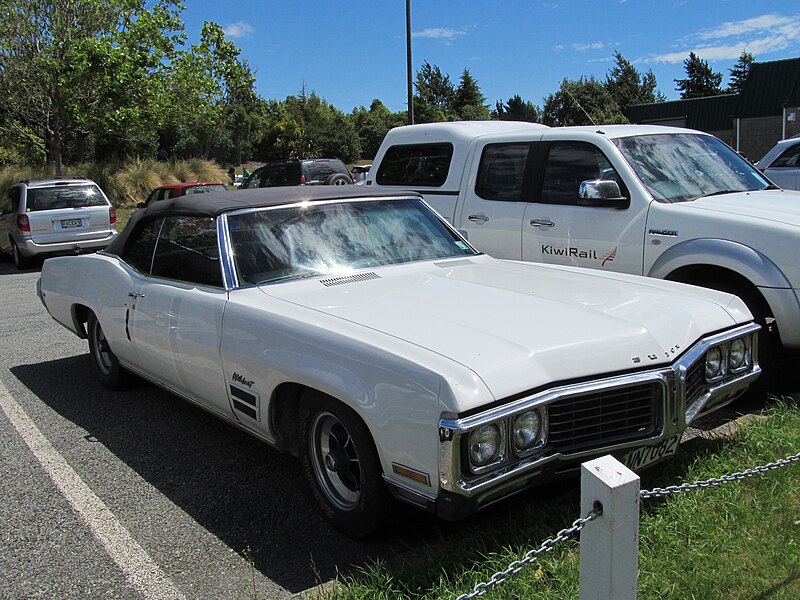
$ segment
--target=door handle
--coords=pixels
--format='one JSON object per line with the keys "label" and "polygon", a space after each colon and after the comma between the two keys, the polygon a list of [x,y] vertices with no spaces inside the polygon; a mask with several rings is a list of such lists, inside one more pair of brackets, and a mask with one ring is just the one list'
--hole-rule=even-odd
{"label": "door handle", "polygon": [[467,219],[473,222],[487,222],[490,220],[488,216],[484,215],[469,215]]}
{"label": "door handle", "polygon": [[135,299],[138,298],[142,298],[146,295],[142,292],[133,291],[128,293],[128,296]]}
{"label": "door handle", "polygon": [[539,219],[532,219],[529,224],[535,227],[540,227],[551,228],[555,226],[555,223],[549,220]]}

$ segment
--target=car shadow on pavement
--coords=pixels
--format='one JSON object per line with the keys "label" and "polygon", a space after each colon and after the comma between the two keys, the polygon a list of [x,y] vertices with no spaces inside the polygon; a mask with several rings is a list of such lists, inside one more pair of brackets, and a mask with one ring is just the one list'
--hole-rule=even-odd
{"label": "car shadow on pavement", "polygon": [[199,524],[234,551],[249,558],[259,572],[288,591],[301,592],[342,574],[355,573],[376,562],[390,565],[429,545],[458,543],[463,527],[485,527],[495,511],[505,520],[524,508],[524,502],[508,502],[463,523],[448,524],[415,509],[399,507],[393,528],[378,540],[366,542],[352,540],[332,530],[306,496],[299,460],[275,450],[187,402],[141,380],[125,391],[113,392],[101,387],[86,355],[15,367],[10,371],[43,402],[61,416],[87,432],[86,443],[100,443]]}

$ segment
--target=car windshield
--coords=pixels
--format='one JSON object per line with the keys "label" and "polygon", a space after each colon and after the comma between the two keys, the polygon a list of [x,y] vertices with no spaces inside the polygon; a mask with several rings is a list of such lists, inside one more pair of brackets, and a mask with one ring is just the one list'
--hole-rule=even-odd
{"label": "car windshield", "polygon": [[453,232],[422,201],[410,199],[339,201],[327,203],[311,203],[239,213],[228,217],[228,225],[236,270],[241,283],[258,284],[318,275],[348,275],[359,269],[422,260],[440,259],[478,254],[475,250]]}
{"label": "car windshield", "polygon": [[227,189],[224,185],[220,184],[211,184],[209,185],[195,186],[187,188],[185,191],[185,195],[214,192],[223,191],[227,191]]}
{"label": "car windshield", "polygon": [[713,195],[764,189],[772,186],[756,169],[729,147],[713,136],[684,133],[672,134],[656,134],[618,138],[613,141],[655,200],[663,202],[683,202]]}
{"label": "car windshield", "polygon": [[57,186],[42,188],[28,188],[26,205],[27,211],[35,211],[96,206],[106,206],[106,201],[98,187],[93,184],[81,185]]}

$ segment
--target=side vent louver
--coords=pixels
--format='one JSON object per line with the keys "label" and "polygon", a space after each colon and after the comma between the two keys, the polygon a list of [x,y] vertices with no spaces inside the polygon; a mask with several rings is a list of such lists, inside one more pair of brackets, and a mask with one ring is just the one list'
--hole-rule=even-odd
{"label": "side vent louver", "polygon": [[229,386],[230,390],[233,408],[239,413],[246,416],[255,421],[260,421],[260,408],[259,395],[247,389],[232,384]]}
{"label": "side vent louver", "polygon": [[320,280],[320,283],[328,287],[371,280],[380,278],[380,276],[373,272],[368,272],[358,274],[338,277]]}

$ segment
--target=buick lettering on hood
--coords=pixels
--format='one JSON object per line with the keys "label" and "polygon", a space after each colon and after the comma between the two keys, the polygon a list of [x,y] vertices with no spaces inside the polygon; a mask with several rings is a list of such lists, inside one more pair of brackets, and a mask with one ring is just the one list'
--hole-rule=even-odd
{"label": "buick lettering on hood", "polygon": [[300,458],[310,495],[333,526],[356,538],[376,534],[386,523],[394,498],[449,519],[461,518],[525,488],[576,471],[581,462],[610,452],[636,470],[672,456],[688,423],[738,397],[758,375],[756,326],[741,299],[725,293],[630,275],[494,259],[477,251],[415,193],[326,186],[258,189],[164,200],[137,212],[117,239],[102,253],[47,259],[38,284],[39,298],[55,320],[88,342],[89,355],[101,384],[116,390],[134,373],[178,395],[273,446]]}

